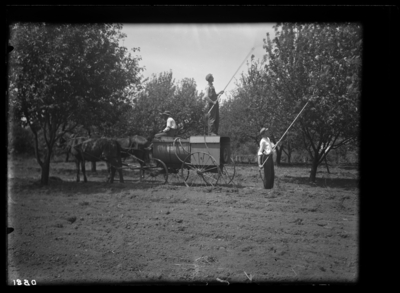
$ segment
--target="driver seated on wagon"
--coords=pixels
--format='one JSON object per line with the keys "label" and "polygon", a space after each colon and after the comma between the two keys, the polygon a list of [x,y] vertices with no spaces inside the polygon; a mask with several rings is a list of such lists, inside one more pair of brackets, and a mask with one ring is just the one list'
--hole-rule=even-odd
{"label": "driver seated on wagon", "polygon": [[163,119],[167,119],[167,121],[166,128],[161,131],[163,132],[155,134],[155,138],[159,138],[161,137],[168,136],[172,137],[176,136],[177,132],[177,125],[175,121],[171,116],[172,116],[169,111],[165,111],[162,113],[160,113]]}

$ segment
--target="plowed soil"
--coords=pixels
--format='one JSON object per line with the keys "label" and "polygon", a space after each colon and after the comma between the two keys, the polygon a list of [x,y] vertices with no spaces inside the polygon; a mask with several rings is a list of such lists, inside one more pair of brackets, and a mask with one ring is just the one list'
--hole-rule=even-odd
{"label": "plowed soil", "polygon": [[124,177],[133,181],[105,183],[105,163],[97,163],[97,173],[90,172],[90,163],[86,165],[89,183],[75,182],[75,164],[63,162],[63,157],[51,164],[51,178],[49,186],[39,186],[40,168],[33,158],[8,158],[8,226],[15,229],[7,238],[8,285],[15,285],[19,281],[37,285],[60,284],[143,284],[180,284],[225,285],[239,283],[309,282],[316,283],[352,283],[358,280],[359,195],[357,167],[352,166],[330,167],[330,175],[324,166],[320,166],[316,184],[308,183],[309,166],[291,166],[275,167],[275,187],[271,190],[264,190],[256,165],[237,165],[234,184],[229,186],[187,188],[184,184],[174,181],[164,185],[141,183],[136,175],[124,171]]}

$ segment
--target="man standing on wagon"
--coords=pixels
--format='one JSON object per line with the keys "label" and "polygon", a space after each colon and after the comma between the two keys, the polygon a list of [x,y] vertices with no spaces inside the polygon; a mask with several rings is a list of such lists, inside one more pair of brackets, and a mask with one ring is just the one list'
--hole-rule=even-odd
{"label": "man standing on wagon", "polygon": [[170,116],[172,116],[169,111],[165,111],[162,113],[160,113],[163,119],[167,119],[167,123],[166,127],[161,133],[155,134],[155,136],[156,138],[164,136],[172,136],[172,137],[176,136],[177,132],[177,126],[175,120]]}
{"label": "man standing on wagon", "polygon": [[210,135],[214,136],[218,135],[219,121],[219,107],[218,100],[219,96],[223,94],[224,92],[225,91],[220,91],[217,96],[215,89],[213,85],[214,77],[210,74],[208,74],[205,79],[208,81],[208,85],[205,90],[205,98],[208,102],[207,112],[208,114],[208,135]]}

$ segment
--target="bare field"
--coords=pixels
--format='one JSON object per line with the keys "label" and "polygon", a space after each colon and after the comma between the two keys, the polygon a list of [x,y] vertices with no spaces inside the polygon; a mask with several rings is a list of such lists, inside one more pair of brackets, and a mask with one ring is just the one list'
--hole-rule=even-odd
{"label": "bare field", "polygon": [[139,182],[137,174],[124,172],[125,178],[133,180],[123,183],[105,183],[105,163],[98,163],[98,172],[90,173],[90,163],[86,165],[89,183],[75,182],[75,164],[58,161],[51,164],[51,183],[45,187],[39,186],[40,168],[33,158],[8,158],[8,225],[16,230],[7,236],[8,284],[12,285],[14,280],[35,280],[37,284],[83,284],[114,283],[125,284],[184,283],[217,284],[295,282],[332,283],[352,283],[358,280],[359,230],[359,201],[358,170],[354,167],[331,167],[328,175],[324,166],[320,166],[316,185],[308,182],[309,168],[304,166],[276,167],[276,184],[273,190],[263,190],[256,165],[241,165],[236,167],[235,185],[227,186],[186,188],[182,183],[172,183],[164,185],[152,185]]}

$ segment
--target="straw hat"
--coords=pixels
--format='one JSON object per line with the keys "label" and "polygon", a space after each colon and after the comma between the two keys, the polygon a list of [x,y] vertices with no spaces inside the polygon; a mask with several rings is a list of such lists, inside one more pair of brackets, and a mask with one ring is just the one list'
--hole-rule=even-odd
{"label": "straw hat", "polygon": [[267,131],[269,128],[262,128],[259,133],[260,135]]}

